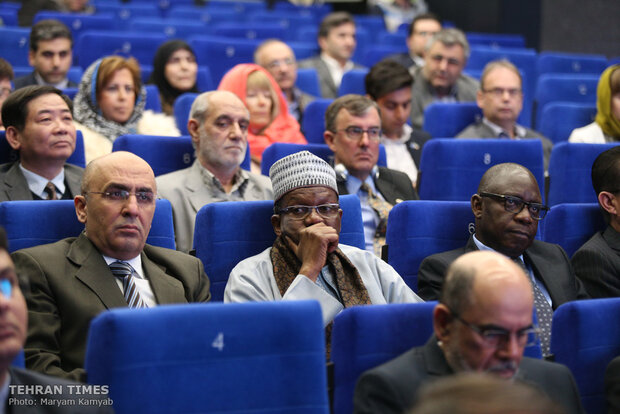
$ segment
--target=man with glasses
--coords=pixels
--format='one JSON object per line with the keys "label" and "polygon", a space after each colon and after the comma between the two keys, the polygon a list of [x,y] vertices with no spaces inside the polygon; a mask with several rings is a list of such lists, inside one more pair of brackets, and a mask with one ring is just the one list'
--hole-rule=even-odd
{"label": "man with glasses", "polygon": [[538,330],[532,320],[532,309],[534,301],[530,282],[520,267],[508,258],[497,253],[488,251],[469,252],[455,260],[448,269],[440,300],[433,312],[433,334],[424,346],[413,348],[400,356],[363,374],[357,383],[354,399],[354,414],[370,413],[397,414],[405,412],[416,402],[417,392],[422,385],[448,375],[466,371],[487,372],[506,380],[522,381],[532,385],[544,392],[570,414],[583,413],[577,387],[569,369],[563,365],[523,356],[525,348],[536,344]]}
{"label": "man with glasses", "polygon": [[538,185],[534,176],[528,169],[518,164],[510,163],[502,163],[489,168],[482,177],[476,194],[471,196],[471,205],[475,220],[475,233],[471,235],[466,245],[457,249],[429,256],[421,263],[418,275],[418,289],[420,296],[426,300],[438,300],[444,282],[447,268],[456,258],[470,251],[483,250],[496,251],[513,260],[524,268],[532,284],[538,319],[540,323],[543,354],[548,355],[549,349],[552,312],[561,304],[572,300],[588,298],[583,286],[576,277],[569,260],[563,249],[558,245],[535,240],[539,221],[543,219],[549,208],[543,204]]}
{"label": "man with glasses", "polygon": [[289,113],[301,124],[304,111],[307,105],[316,98],[302,91],[294,85],[297,79],[297,64],[294,52],[287,44],[277,39],[268,39],[261,43],[254,52],[254,62],[263,67],[272,75],[280,87],[287,101]]}
{"label": "man with glasses", "polygon": [[523,107],[522,77],[519,71],[513,64],[506,60],[497,60],[487,64],[483,70],[481,77],[480,88],[477,93],[476,98],[477,105],[482,109],[483,118],[467,127],[457,135],[457,138],[500,138],[516,140],[521,139],[538,139],[542,141],[545,164],[545,171],[547,169],[553,143],[547,138],[538,132],[516,123]]}
{"label": "man with glasses", "polygon": [[89,324],[94,317],[108,309],[120,307],[140,308],[172,303],[205,302],[210,299],[209,282],[200,260],[183,253],[146,244],[155,209],[157,190],[153,171],[147,163],[136,155],[126,152],[114,152],[90,162],[84,172],[81,195],[76,196],[74,200],[77,219],[85,225],[85,230],[77,237],[68,238],[54,243],[20,250],[12,254],[18,274],[29,279],[32,289],[27,298],[30,325],[25,348],[26,364],[30,369],[83,382],[87,378],[83,366]]}
{"label": "man with glasses", "polygon": [[382,247],[385,243],[385,233],[389,211],[399,201],[418,199],[418,196],[409,177],[405,173],[387,168],[377,166],[379,155],[379,144],[382,135],[381,120],[377,103],[366,97],[359,95],[350,94],[337,99],[326,109],[324,140],[334,153],[334,163],[338,184],[339,194],[357,194],[361,202],[366,245],[367,250],[373,251],[380,257]]}
{"label": "man with glasses", "polygon": [[[420,301],[393,268],[369,252],[339,243],[342,211],[338,203],[338,192],[334,170],[329,164],[306,150],[284,157],[271,166],[270,175],[274,192],[274,215],[270,218],[277,238],[272,246],[261,253],[242,261],[232,270],[224,294],[224,302],[234,302],[313,299],[320,303],[326,327],[344,307],[363,304],[378,304]],[[329,346],[329,334],[327,340]]]}

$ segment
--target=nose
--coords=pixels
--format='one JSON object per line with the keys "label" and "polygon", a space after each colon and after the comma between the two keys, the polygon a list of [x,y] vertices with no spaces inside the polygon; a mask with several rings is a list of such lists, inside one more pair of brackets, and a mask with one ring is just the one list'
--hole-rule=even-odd
{"label": "nose", "polygon": [[304,220],[304,221],[307,227],[308,226],[321,222],[323,222],[323,218],[317,213],[316,209],[313,208],[308,215]]}
{"label": "nose", "polygon": [[515,361],[519,358],[523,351],[523,347],[520,345],[516,334],[511,334],[509,338],[501,344],[498,350],[498,355],[501,359],[506,360],[511,360]]}
{"label": "nose", "polygon": [[52,58],[52,63],[54,67],[58,67],[60,64],[60,55],[56,54],[54,54]]}
{"label": "nose", "polygon": [[127,91],[123,88],[119,88],[119,91],[118,96],[120,100],[126,100],[128,97],[130,92]]}
{"label": "nose", "polygon": [[442,58],[439,64],[439,69],[443,71],[445,71],[447,68],[448,60],[444,58],[443,60]]}
{"label": "nose", "polygon": [[123,216],[130,217],[135,217],[138,215],[139,209],[137,198],[135,194],[131,194],[128,199],[124,201],[123,206],[122,212]]}
{"label": "nose", "polygon": [[395,115],[398,121],[401,122],[405,121],[406,123],[406,119],[409,117],[406,115],[406,111],[404,107],[399,105],[399,106],[396,107],[395,111]]}
{"label": "nose", "polygon": [[238,122],[233,122],[231,127],[229,131],[229,137],[232,139],[241,139],[243,136],[243,132]]}
{"label": "nose", "polygon": [[361,147],[365,147],[369,146],[370,141],[369,136],[367,131],[365,131],[361,133],[363,134],[359,140],[358,145]]}
{"label": "nose", "polygon": [[518,213],[516,214],[515,219],[515,220],[523,222],[528,224],[533,222],[533,220],[529,212],[529,211],[528,207],[524,205],[523,209]]}

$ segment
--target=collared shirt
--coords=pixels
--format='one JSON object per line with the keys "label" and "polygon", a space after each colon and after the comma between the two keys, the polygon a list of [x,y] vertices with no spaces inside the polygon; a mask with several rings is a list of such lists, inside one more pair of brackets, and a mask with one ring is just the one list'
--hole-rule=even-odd
{"label": "collared shirt", "polygon": [[38,85],[47,85],[55,87],[58,89],[64,89],[68,87],[68,78],[65,77],[62,81],[56,84],[52,84],[45,82],[38,72],[35,71],[34,77]]}
{"label": "collared shirt", "polygon": [[410,138],[412,131],[412,127],[407,124],[403,125],[403,133],[399,138],[393,139],[382,136],[381,141],[385,148],[388,168],[401,171],[407,174],[414,185],[416,184],[418,171],[414,161],[411,156],[407,148],[407,142]]}
{"label": "collared shirt", "polygon": [[[545,297],[550,306],[552,306],[552,301],[548,291],[542,282],[536,278],[532,270],[530,265],[524,260],[523,255],[520,255],[519,258],[525,265],[528,271],[528,275],[531,280],[536,284],[541,291]],[[477,239],[474,233],[473,238],[475,243],[479,250],[484,251],[496,251],[491,248],[485,245]]]}
{"label": "collared shirt", "polygon": [[[377,226],[379,222],[379,218],[376,212],[372,208],[368,202],[368,194],[360,189],[363,182],[359,179],[351,175],[347,175],[346,186],[349,194],[357,194],[360,199],[364,229],[365,243],[366,250],[374,252],[373,242]],[[371,173],[364,182],[368,185],[377,197],[383,199],[383,196],[377,190]]]}
{"label": "collared shirt", "polygon": [[28,184],[30,191],[43,199],[48,199],[48,194],[44,191],[48,182],[52,182],[56,188],[57,192],[57,198],[61,199],[65,191],[65,185],[64,180],[65,178],[64,167],[59,174],[51,180],[50,180],[24,168],[20,162],[19,167],[25,178]]}
{"label": "collared shirt", "polygon": [[320,57],[325,63],[329,71],[331,76],[334,83],[337,88],[340,86],[344,73],[353,69],[355,64],[350,60],[342,67],[338,61],[329,56],[325,53],[321,53]]}
{"label": "collared shirt", "polygon": [[203,181],[205,185],[210,191],[214,199],[213,201],[239,201],[243,200],[244,192],[248,184],[249,174],[241,168],[238,169],[233,179],[233,184],[229,193],[226,191],[218,178],[207,169],[200,165],[200,170]]}
{"label": "collared shirt", "polygon": [[411,58],[414,62],[417,67],[423,67],[425,64],[425,59],[422,57],[415,54],[410,53],[410,56]]}
{"label": "collared shirt", "polygon": [[[153,307],[157,305],[152,289],[148,280],[145,276],[141,260],[141,254],[129,260],[121,260],[131,265],[134,270],[133,276],[135,281],[136,287],[138,290],[141,298],[147,307]],[[112,263],[118,261],[118,259],[102,255],[108,266]],[[121,278],[115,277],[117,285],[123,294],[123,281]]]}
{"label": "collared shirt", "polygon": [[[509,132],[504,130],[503,128],[487,119],[486,117],[483,117],[482,122],[490,128],[493,132],[497,138],[510,138]],[[514,128],[514,136],[516,137],[511,139],[518,139],[525,138],[527,133],[526,129],[522,126],[515,123]]]}

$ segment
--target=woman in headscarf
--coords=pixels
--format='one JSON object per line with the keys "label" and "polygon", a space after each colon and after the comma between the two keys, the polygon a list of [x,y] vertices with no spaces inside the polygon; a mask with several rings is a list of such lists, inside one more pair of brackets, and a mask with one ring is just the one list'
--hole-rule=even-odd
{"label": "woman in headscarf", "polygon": [[620,65],[614,65],[607,68],[600,77],[597,89],[597,113],[594,122],[586,126],[573,130],[569,138],[569,142],[578,143],[603,143],[620,141]]}
{"label": "woman in headscarf", "polygon": [[198,66],[196,62],[195,54],[191,47],[183,40],[170,40],[159,47],[154,57],[153,66],[153,70],[148,82],[150,84],[155,84],[159,89],[162,108],[163,112],[173,117],[173,106],[175,101],[178,96],[184,93],[189,92],[198,93],[196,82]]}
{"label": "woman in headscarf", "polygon": [[83,76],[79,86],[78,92],[74,100],[74,119],[76,123],[76,128],[82,131],[84,138],[85,152],[87,164],[93,159],[111,152],[113,141],[118,137],[125,134],[135,134],[176,136],[180,135],[173,118],[168,116],[144,109],[146,92],[141,83],[139,64],[134,58],[125,58],[118,56],[109,56],[96,61],[88,67]]}
{"label": "woman in headscarf", "polygon": [[306,144],[307,142],[300,130],[299,124],[289,113],[286,101],[278,85],[271,75],[263,68],[255,64],[238,64],[226,73],[219,84],[218,90],[228,90],[239,96],[246,106],[250,114],[250,122],[248,134],[248,142],[250,146],[252,162],[259,165],[265,148],[275,142]]}

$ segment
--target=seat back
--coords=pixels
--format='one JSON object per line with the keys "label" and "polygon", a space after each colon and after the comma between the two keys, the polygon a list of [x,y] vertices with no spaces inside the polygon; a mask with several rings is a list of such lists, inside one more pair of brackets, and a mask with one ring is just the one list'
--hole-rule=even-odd
{"label": "seat back", "polygon": [[365,68],[366,69],[353,69],[344,73],[341,83],[338,90],[338,96],[342,96],[348,94],[355,94],[364,95],[366,94],[365,83],[365,77],[369,70]]}
{"label": "seat back", "polygon": [[[275,237],[270,219],[273,214],[273,201],[248,201],[211,203],[204,206],[197,212],[194,236],[194,247],[196,251],[196,256],[201,259],[211,282],[212,301],[219,301],[223,300],[224,291],[230,272],[236,264],[245,259],[261,252],[273,244]],[[340,236],[340,243],[351,245],[364,249],[365,245],[360,203],[357,195],[345,195],[340,197],[340,203],[343,213]]]}
{"label": "seat back", "polygon": [[320,96],[320,86],[319,81],[318,74],[315,68],[299,68],[297,71],[296,86],[304,92],[311,95],[316,97]]}
{"label": "seat back", "polygon": [[137,18],[134,18],[129,21],[129,30],[137,32],[158,33],[162,34],[171,39],[186,39],[195,34],[203,31],[205,27],[204,23],[198,20],[179,19],[155,17],[141,17]]}
{"label": "seat back", "polygon": [[0,26],[0,49],[2,52],[2,57],[12,64],[12,66],[28,66],[29,44],[30,28],[12,27],[8,27]]}
{"label": "seat back", "polygon": [[551,345],[551,353],[555,355],[555,362],[566,365],[571,371],[577,384],[585,412],[592,413],[602,413],[606,412],[604,376],[607,365],[612,359],[620,354],[620,325],[618,321],[620,317],[620,298],[610,298],[567,302],[556,309],[553,315]]}
{"label": "seat back", "polygon": [[89,384],[107,384],[116,413],[188,413],[193,412],[242,413],[259,412],[267,414],[286,413],[312,414],[329,412],[325,365],[325,343],[320,306],[315,301],[281,301],[237,304],[193,304],[160,306],[148,309],[115,309],[100,314],[92,321],[89,332],[85,361]]}
{"label": "seat back", "polygon": [[591,177],[591,170],[593,162],[600,153],[617,145],[617,143],[599,144],[573,143],[562,142],[553,146],[549,164],[549,184],[547,204],[551,206],[562,203],[597,203],[597,197],[592,186]]}
{"label": "seat back", "polygon": [[176,125],[182,135],[189,135],[187,124],[189,117],[191,106],[196,98],[200,94],[196,93],[188,92],[182,94],[178,96],[174,103],[173,107],[173,111]]}
{"label": "seat back", "polygon": [[486,33],[466,32],[466,38],[471,45],[492,47],[495,48],[525,48],[525,39],[523,35],[517,34],[506,34]]}
{"label": "seat back", "polygon": [[421,199],[436,200],[469,200],[476,191],[483,174],[494,165],[507,162],[519,163],[529,169],[536,178],[542,195],[544,188],[544,174],[542,144],[540,140],[534,139],[523,140],[487,139],[433,139],[426,142],[422,153],[419,171],[418,192]]}
{"label": "seat back", "polygon": [[[76,143],[74,151],[70,157],[68,158],[66,162],[84,168],[86,163],[85,160],[85,155],[83,135],[81,131],[77,129],[76,134]],[[16,161],[19,157],[19,152],[12,149],[6,139],[6,131],[2,130],[0,133],[0,164]]]}
{"label": "seat back", "polygon": [[248,38],[238,38],[219,36],[192,36],[188,40],[196,54],[197,60],[199,64],[209,66],[214,82],[219,85],[221,79],[227,71],[237,64],[251,62],[253,61],[253,52],[261,41],[260,38],[246,39]]}
{"label": "seat back", "polygon": [[569,203],[567,204],[557,204],[552,207],[542,222],[543,226],[543,240],[550,243],[559,244],[566,252],[569,258],[587,241],[593,236],[595,232],[604,230],[606,226],[602,215],[600,211],[598,203]]}
{"label": "seat back", "polygon": [[116,20],[113,14],[109,13],[86,14],[82,13],[70,13],[59,11],[50,11],[44,10],[36,13],[33,20],[33,24],[43,20],[52,19],[60,21],[66,25],[71,30],[73,38],[75,39],[82,33],[88,30],[112,30],[117,28]]}
{"label": "seat back", "polygon": [[144,85],[146,91],[145,104],[145,109],[154,111],[152,112],[160,113],[162,112],[160,96],[159,95],[159,91],[157,86],[153,84]]}
{"label": "seat back", "polygon": [[329,99],[319,98],[309,103],[305,108],[301,127],[308,142],[308,143],[319,144],[325,144],[324,136],[325,126],[325,113],[328,107],[333,101],[333,99]]}
{"label": "seat back", "polygon": [[[78,221],[73,200],[68,200],[46,201],[47,202],[27,200],[29,201],[8,201],[0,203],[0,224],[6,231],[11,252],[24,248],[50,243],[69,237],[76,237],[84,230],[84,225]],[[147,243],[157,246],[174,249],[175,245],[171,203],[167,200],[157,200],[156,207]]]}
{"label": "seat back", "polygon": [[475,102],[443,103],[436,102],[427,106],[424,111],[424,129],[434,138],[453,138],[469,125],[473,123],[478,119],[482,117],[482,111]]}
{"label": "seat back", "polygon": [[595,104],[589,104],[565,102],[550,102],[543,107],[538,129],[539,132],[549,139],[555,144],[562,142],[567,142],[571,132],[575,129],[591,123],[596,115],[597,110]]}
{"label": "seat back", "polygon": [[132,56],[137,59],[140,64],[152,65],[155,53],[160,44],[164,43],[168,38],[163,34],[155,33],[120,31],[93,31],[89,30],[80,34],[77,38],[74,50],[79,65],[85,69],[93,62],[103,56],[114,55],[120,55],[126,57]]}
{"label": "seat back", "polygon": [[588,54],[579,54],[563,53],[543,51],[539,55],[537,63],[537,72],[539,76],[543,74],[550,73],[583,74],[589,74],[600,75],[608,65],[607,59],[604,55]]}

